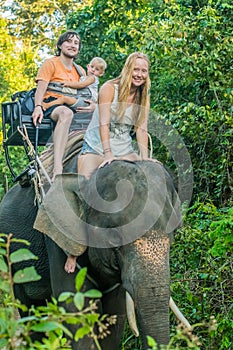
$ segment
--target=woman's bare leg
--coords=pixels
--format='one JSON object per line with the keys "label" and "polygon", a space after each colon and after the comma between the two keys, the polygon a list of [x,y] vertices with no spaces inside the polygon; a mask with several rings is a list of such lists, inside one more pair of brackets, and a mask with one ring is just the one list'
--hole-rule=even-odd
{"label": "woman's bare leg", "polygon": [[87,153],[80,156],[79,155],[78,162],[78,172],[79,174],[84,176],[88,179],[89,179],[91,175],[99,166],[103,161],[104,159],[104,157],[96,154],[91,153]]}
{"label": "woman's bare leg", "polygon": [[130,154],[120,157],[121,160],[123,160],[136,161],[141,160],[140,156],[136,153],[130,153]]}
{"label": "woman's bare leg", "polygon": [[[91,175],[99,166],[104,160],[104,157],[96,154],[91,153],[87,153],[80,156],[79,155],[78,162],[78,166],[77,170],[79,174],[84,176],[88,179],[89,179]],[[134,153],[131,153],[127,155],[122,157],[117,158],[117,159],[122,160],[136,161],[140,160],[140,158],[138,154]]]}
{"label": "woman's bare leg", "polygon": [[64,106],[60,106],[56,108],[55,108],[51,115],[51,117],[55,122],[56,120],[56,126],[54,130],[53,138],[54,146],[54,165],[52,181],[53,182],[57,174],[61,174],[63,169],[62,161],[64,154],[65,148],[67,143],[69,130],[73,117],[73,112],[68,108]]}

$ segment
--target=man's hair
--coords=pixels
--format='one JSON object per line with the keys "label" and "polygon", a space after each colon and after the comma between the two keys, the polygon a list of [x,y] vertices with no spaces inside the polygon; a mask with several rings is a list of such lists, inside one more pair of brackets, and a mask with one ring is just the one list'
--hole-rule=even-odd
{"label": "man's hair", "polygon": [[99,57],[95,57],[91,59],[90,63],[95,63],[101,68],[102,72],[106,72],[105,71],[107,67],[107,64],[103,58]]}
{"label": "man's hair", "polygon": [[61,50],[60,48],[63,43],[69,39],[75,36],[76,36],[79,41],[79,52],[81,49],[81,39],[78,33],[74,30],[69,30],[60,35],[60,37],[58,38],[56,50],[56,56],[60,56],[61,52]]}

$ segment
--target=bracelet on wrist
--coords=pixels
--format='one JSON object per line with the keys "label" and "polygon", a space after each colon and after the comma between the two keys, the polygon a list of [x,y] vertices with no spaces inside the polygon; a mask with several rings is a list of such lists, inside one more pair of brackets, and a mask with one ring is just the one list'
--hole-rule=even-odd
{"label": "bracelet on wrist", "polygon": [[43,106],[39,104],[35,105],[35,108],[39,106],[40,107],[43,109]]}
{"label": "bracelet on wrist", "polygon": [[104,154],[110,152],[111,152],[111,148],[106,148],[108,149],[104,149],[103,152]]}

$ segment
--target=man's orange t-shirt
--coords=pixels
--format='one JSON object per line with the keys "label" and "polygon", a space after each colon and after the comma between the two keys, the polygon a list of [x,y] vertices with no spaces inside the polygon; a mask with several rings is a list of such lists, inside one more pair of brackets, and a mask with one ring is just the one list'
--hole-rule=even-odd
{"label": "man's orange t-shirt", "polygon": [[[62,63],[59,56],[55,56],[44,61],[38,72],[36,79],[36,83],[40,80],[42,80],[48,82],[59,82],[61,83],[65,81],[79,81],[80,77],[75,67],[73,66],[71,70],[67,69]],[[53,92],[47,91],[44,97],[45,99],[49,97],[50,96],[58,97],[62,96],[58,94]],[[84,76],[86,75],[85,71],[79,66],[82,71]]]}

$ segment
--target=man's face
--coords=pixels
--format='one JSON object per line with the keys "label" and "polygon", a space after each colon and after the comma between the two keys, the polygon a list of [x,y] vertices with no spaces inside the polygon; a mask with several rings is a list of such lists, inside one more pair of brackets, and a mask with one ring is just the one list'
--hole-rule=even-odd
{"label": "man's face", "polygon": [[61,47],[60,45],[61,52],[63,55],[69,58],[74,58],[78,55],[79,49],[79,40],[77,36],[75,35],[70,35],[68,39],[62,43]]}

